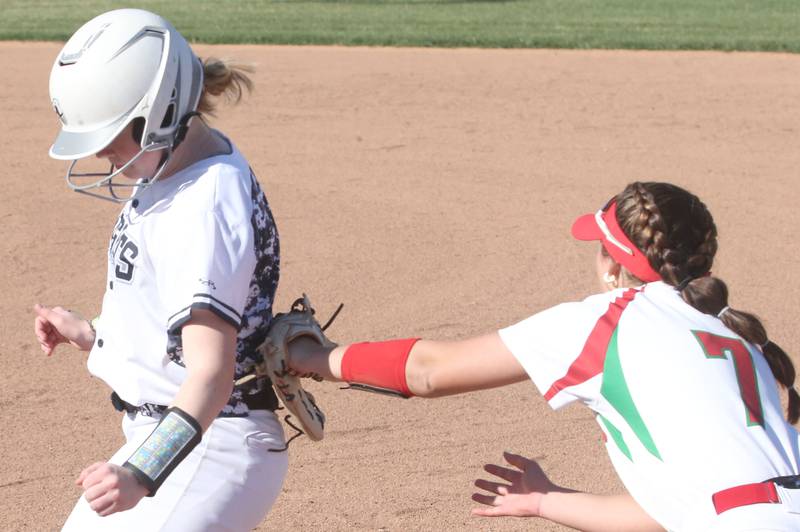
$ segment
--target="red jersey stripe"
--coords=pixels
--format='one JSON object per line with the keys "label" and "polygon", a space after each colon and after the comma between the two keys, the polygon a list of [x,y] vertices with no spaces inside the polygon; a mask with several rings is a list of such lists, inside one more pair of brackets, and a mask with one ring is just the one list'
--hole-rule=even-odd
{"label": "red jersey stripe", "polygon": [[604,365],[606,352],[612,335],[617,326],[623,311],[640,290],[635,288],[627,290],[619,297],[610,303],[607,311],[597,322],[587,339],[581,352],[569,368],[565,376],[554,382],[543,397],[548,401],[565,388],[582,383],[601,373]]}

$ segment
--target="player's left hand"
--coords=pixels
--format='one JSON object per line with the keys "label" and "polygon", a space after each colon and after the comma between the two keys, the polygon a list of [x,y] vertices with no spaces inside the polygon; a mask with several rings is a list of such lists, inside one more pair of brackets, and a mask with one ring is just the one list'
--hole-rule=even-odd
{"label": "player's left hand", "polygon": [[83,351],[89,351],[93,346],[95,339],[95,332],[89,322],[81,317],[76,313],[58,306],[54,307],[47,307],[36,304],[33,309],[36,314],[34,326],[34,331],[41,348],[46,355],[50,356],[55,348],[60,344],[67,343]]}
{"label": "player's left hand", "polygon": [[505,451],[504,458],[514,469],[492,464],[488,464],[483,467],[485,471],[507,482],[508,484],[479,479],[474,482],[475,486],[495,495],[488,495],[481,493],[474,493],[471,499],[479,503],[489,506],[489,508],[476,508],[472,510],[473,515],[493,517],[500,516],[533,517],[540,516],[541,502],[543,497],[550,491],[562,490],[550,481],[536,461]]}
{"label": "player's left hand", "polygon": [[120,466],[104,462],[97,462],[84,469],[76,480],[76,484],[84,488],[84,496],[92,509],[100,516],[105,516],[132,508],[148,493],[148,489],[140,483],[131,471]]}

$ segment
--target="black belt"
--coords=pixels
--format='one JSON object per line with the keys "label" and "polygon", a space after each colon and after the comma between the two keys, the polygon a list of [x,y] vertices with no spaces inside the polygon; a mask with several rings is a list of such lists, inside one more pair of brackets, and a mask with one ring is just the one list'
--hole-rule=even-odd
{"label": "black belt", "polygon": [[[266,410],[275,411],[279,407],[277,398],[271,386],[255,394],[244,394],[241,401],[247,406],[249,410]],[[140,406],[134,405],[123,400],[116,392],[112,392],[110,397],[113,407],[118,411],[133,414],[139,413],[150,416],[159,415],[169,407],[165,405],[146,403]]]}
{"label": "black belt", "polygon": [[800,489],[800,475],[790,475],[786,476],[776,477],[769,480],[766,482],[773,482],[778,485],[788,489]]}
{"label": "black belt", "polygon": [[[123,411],[132,414],[139,412],[141,408],[131,404],[121,399],[119,395],[115,392],[112,392],[110,398],[112,405],[116,410],[121,412]],[[163,405],[153,405],[157,407],[161,407]]]}
{"label": "black belt", "polygon": [[267,410],[274,411],[279,409],[279,405],[277,397],[271,385],[269,385],[256,394],[251,394],[243,393],[242,402],[251,410]]}

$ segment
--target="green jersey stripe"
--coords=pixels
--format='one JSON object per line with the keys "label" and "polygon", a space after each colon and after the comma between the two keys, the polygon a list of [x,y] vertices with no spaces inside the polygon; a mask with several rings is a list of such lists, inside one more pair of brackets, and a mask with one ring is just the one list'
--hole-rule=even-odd
{"label": "green jersey stripe", "polygon": [[660,460],[662,459],[653,439],[633,400],[622,369],[619,355],[617,338],[618,327],[613,333],[607,349],[603,374],[603,381],[601,387],[601,393],[620,414],[646,449],[654,456]]}

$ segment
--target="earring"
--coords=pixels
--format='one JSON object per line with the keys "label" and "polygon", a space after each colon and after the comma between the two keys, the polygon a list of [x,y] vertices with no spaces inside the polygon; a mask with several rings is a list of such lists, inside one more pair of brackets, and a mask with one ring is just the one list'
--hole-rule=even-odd
{"label": "earring", "polygon": [[603,280],[606,284],[610,284],[614,286],[618,285],[617,284],[617,281],[616,276],[607,272],[606,271],[603,275]]}

